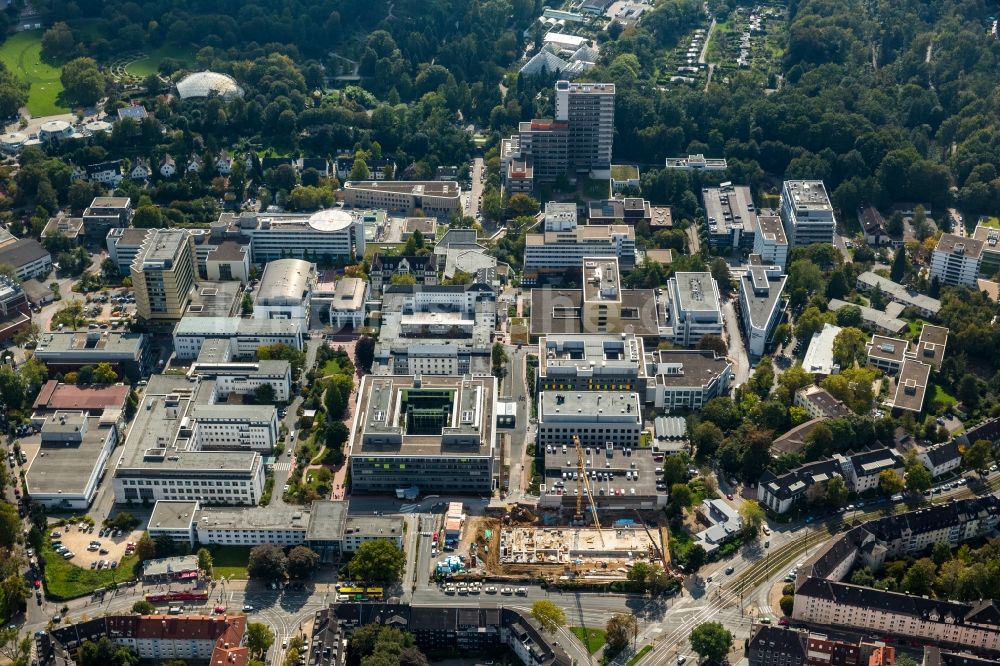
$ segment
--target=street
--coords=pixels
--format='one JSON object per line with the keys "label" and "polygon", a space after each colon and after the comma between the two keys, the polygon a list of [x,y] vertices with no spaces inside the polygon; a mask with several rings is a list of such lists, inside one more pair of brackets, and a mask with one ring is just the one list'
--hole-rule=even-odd
{"label": "street", "polygon": [[751,368],[748,356],[743,342],[736,311],[734,299],[723,299],[722,305],[729,356],[734,365],[733,370],[734,376],[730,386],[734,389],[747,381],[750,376]]}

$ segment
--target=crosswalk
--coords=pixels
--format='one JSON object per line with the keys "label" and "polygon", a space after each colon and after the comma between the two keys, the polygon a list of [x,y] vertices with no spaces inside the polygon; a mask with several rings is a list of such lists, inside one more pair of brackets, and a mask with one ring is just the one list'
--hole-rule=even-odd
{"label": "crosswalk", "polygon": [[287,471],[291,469],[291,462],[279,462],[273,464],[273,470],[278,471]]}
{"label": "crosswalk", "polygon": [[418,504],[403,504],[400,508],[400,513],[410,513],[415,512],[421,506]]}

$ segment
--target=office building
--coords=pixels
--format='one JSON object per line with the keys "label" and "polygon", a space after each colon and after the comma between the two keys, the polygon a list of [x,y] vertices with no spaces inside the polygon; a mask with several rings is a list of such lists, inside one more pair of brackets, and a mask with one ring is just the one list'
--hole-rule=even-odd
{"label": "office building", "polygon": [[42,387],[33,403],[31,419],[33,425],[38,428],[42,427],[47,418],[58,412],[84,412],[91,416],[101,416],[108,415],[113,423],[123,424],[123,413],[130,390],[127,384],[90,385],[82,386],[62,383],[54,379],[46,382]]}
{"label": "office building", "polygon": [[496,447],[495,417],[497,384],[495,378],[484,376],[368,376],[362,379],[352,425],[349,451],[352,491],[366,493],[391,493],[398,489],[416,486],[423,492],[459,493],[480,495],[492,493]]}
{"label": "office building", "polygon": [[906,308],[913,308],[921,317],[936,317],[941,307],[940,300],[925,295],[869,271],[859,274],[856,284],[857,290],[866,293],[877,289],[895,303],[899,303]]}
{"label": "office building", "polygon": [[705,210],[705,222],[709,244],[712,249],[719,253],[735,250],[749,250],[753,248],[758,229],[757,214],[749,187],[745,186],[735,186],[730,183],[725,183],[719,187],[702,188],[703,203]]}
{"label": "office building", "polygon": [[131,266],[131,276],[135,292],[137,313],[140,318],[149,321],[177,321],[182,317],[191,299],[191,292],[195,284],[196,273],[194,244],[187,231],[178,229],[154,229],[149,232]]}
{"label": "office building", "polygon": [[[634,392],[629,393],[613,391],[541,391],[538,398],[537,442],[539,446],[573,446],[574,436],[579,437],[581,444],[602,449],[610,442],[615,447],[637,448],[643,427],[639,395]],[[573,455],[573,465],[577,464]]]}
{"label": "office building", "polygon": [[210,229],[210,237],[220,243],[225,240],[233,240],[251,248],[251,262],[259,264],[283,258],[313,259],[327,265],[335,263],[345,264],[364,257],[366,240],[364,214],[335,207],[311,213],[272,213],[260,212],[222,213]]}
{"label": "office building", "polygon": [[275,320],[309,320],[310,301],[316,280],[316,265],[299,259],[283,259],[267,262],[259,286],[253,308],[254,319]]}
{"label": "office building", "polygon": [[978,224],[972,235],[972,239],[979,241],[982,245],[980,268],[980,275],[991,279],[1000,272],[1000,228]]}
{"label": "office building", "polygon": [[836,229],[836,222],[832,206],[823,181],[784,181],[780,205],[780,215],[788,242],[793,246],[804,246],[816,243],[833,243],[834,234]]}
{"label": "office building", "polygon": [[968,238],[948,233],[940,237],[932,254],[930,264],[930,278],[944,285],[975,287],[980,271],[984,242],[975,238]]}
{"label": "office building", "polygon": [[64,237],[74,245],[82,243],[83,237],[83,218],[71,217],[61,210],[53,217],[49,218],[45,226],[41,231],[40,238],[43,242],[48,238],[59,236]]}
{"label": "office building", "polygon": [[535,283],[548,274],[563,275],[566,271],[579,269],[585,257],[614,257],[623,269],[628,270],[636,265],[636,252],[634,228],[626,225],[578,225],[575,220],[565,219],[560,215],[558,226],[550,225],[547,221],[543,233],[526,234],[524,256],[524,278],[526,283]]}
{"label": "office building", "polygon": [[733,375],[733,364],[728,358],[719,356],[713,351],[671,349],[654,351],[646,355],[647,373],[649,377],[646,390],[646,402],[652,404],[659,410],[670,412],[676,410],[698,410],[712,398],[728,395]]}
{"label": "office building", "polygon": [[449,221],[453,215],[462,213],[461,187],[454,181],[383,181],[349,181],[344,183],[344,202],[347,207],[382,209],[392,212],[401,213],[411,216],[422,213],[427,216],[437,217],[444,221]]}
{"label": "office building", "polygon": [[0,342],[5,342],[12,339],[18,332],[28,327],[31,322],[31,309],[28,296],[20,283],[16,280],[4,274],[0,274]]}
{"label": "office building", "polygon": [[43,280],[52,271],[53,265],[51,254],[35,239],[20,239],[0,247],[0,265],[8,265],[13,267],[16,278],[22,281],[33,279]]}
{"label": "office building", "polygon": [[181,319],[173,329],[174,348],[178,358],[184,360],[192,360],[197,358],[205,341],[215,339],[234,339],[236,346],[231,355],[235,358],[253,358],[259,348],[279,344],[285,344],[299,350],[303,350],[305,337],[305,328],[302,320],[260,319],[245,319],[237,317],[198,317],[186,316]]}
{"label": "office building", "polygon": [[125,333],[98,329],[78,332],[69,331],[40,333],[34,357],[47,365],[51,372],[67,372],[76,370],[85,365],[95,366],[103,362],[109,363],[120,375],[128,377],[132,381],[136,381],[149,372],[154,362],[149,341],[144,333]]}
{"label": "office building", "polygon": [[468,285],[410,286],[389,286],[383,296],[380,314],[381,323],[373,367],[374,374],[409,375],[487,375],[491,368],[492,336],[496,321],[496,293],[485,284]]}
{"label": "office building", "polygon": [[668,280],[667,290],[670,300],[667,322],[672,334],[670,338],[674,345],[680,347],[694,347],[704,335],[722,336],[723,328],[723,320],[716,281],[709,272],[678,272]]}
{"label": "office building", "polygon": [[126,276],[130,274],[132,265],[142,246],[149,231],[149,229],[116,227],[109,230],[106,241],[109,257],[116,264],[119,275]]}
{"label": "office building", "polygon": [[209,250],[205,257],[205,276],[210,281],[220,282],[236,280],[245,285],[250,281],[250,246],[242,245],[232,241],[225,241]]}
{"label": "office building", "polygon": [[611,335],[607,334],[551,334],[538,339],[538,375],[536,385],[538,391],[620,390],[637,391],[644,396],[647,381],[644,345],[642,339],[632,334]]}
{"label": "office building", "polygon": [[725,158],[707,158],[702,154],[690,154],[685,157],[670,157],[666,158],[665,165],[667,169],[674,169],[686,171],[697,171],[712,172],[725,171],[728,167],[727,162]]}
{"label": "office building", "polygon": [[235,338],[205,340],[195,362],[191,366],[187,374],[193,381],[195,377],[214,380],[215,398],[220,401],[228,399],[230,395],[253,396],[261,385],[269,385],[273,392],[273,399],[278,402],[288,402],[291,397],[291,387],[292,379],[290,362],[283,360],[263,360],[241,361],[233,359],[237,346]]}
{"label": "office building", "polygon": [[108,459],[118,440],[117,424],[121,412],[90,415],[87,411],[67,411],[54,412],[45,416],[41,428],[41,440],[39,453],[31,463],[25,476],[25,490],[33,502],[54,510],[86,510],[96,494],[98,483],[105,470]]}
{"label": "office building", "polygon": [[366,312],[366,306],[369,294],[369,284],[360,278],[345,277],[337,282],[329,306],[329,322],[336,329],[341,329],[350,326],[354,331],[364,327]]}
{"label": "office building", "polygon": [[839,364],[835,363],[833,357],[833,344],[837,336],[841,332],[842,328],[831,324],[825,323],[820,331],[814,333],[807,348],[802,364],[803,369],[815,375],[826,376],[840,372]]}
{"label": "office building", "polygon": [[647,200],[637,197],[627,197],[593,201],[587,204],[588,225],[605,225],[624,224],[634,226],[641,222],[650,223],[653,218],[653,208]]}
{"label": "office building", "polygon": [[789,244],[779,216],[762,214],[757,217],[758,231],[754,236],[752,253],[761,257],[761,262],[765,265],[776,265],[786,269],[789,249]]}
{"label": "office building", "polygon": [[99,241],[106,238],[111,228],[129,227],[134,211],[129,197],[116,197],[100,196],[94,198],[83,214],[83,227],[85,235],[89,241]]}
{"label": "office building", "polygon": [[746,271],[740,276],[738,288],[742,327],[745,345],[750,356],[759,357],[765,355],[772,344],[775,330],[783,315],[784,307],[782,292],[787,279],[780,266],[750,265]]}
{"label": "office building", "polygon": [[149,381],[122,449],[113,481],[116,502],[151,502],[159,500],[196,500],[203,504],[257,505],[264,487],[264,465],[262,453],[272,450],[278,435],[277,413],[275,407],[215,404],[215,386],[212,380],[155,374]]}

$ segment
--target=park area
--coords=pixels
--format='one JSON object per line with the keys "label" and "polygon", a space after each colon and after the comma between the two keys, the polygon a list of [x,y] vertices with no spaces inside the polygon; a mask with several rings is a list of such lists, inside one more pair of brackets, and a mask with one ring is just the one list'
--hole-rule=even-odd
{"label": "park area", "polygon": [[30,84],[28,99],[26,106],[33,118],[69,112],[69,108],[62,105],[58,98],[63,89],[60,79],[60,68],[42,61],[41,54],[41,30],[18,32],[9,36],[0,46],[0,59],[13,74]]}
{"label": "park area", "polygon": [[192,63],[194,55],[193,50],[189,47],[162,46],[137,55],[136,59],[130,61],[125,67],[125,71],[132,76],[143,78],[152,74],[157,74],[160,63],[166,59],[173,59],[186,66]]}

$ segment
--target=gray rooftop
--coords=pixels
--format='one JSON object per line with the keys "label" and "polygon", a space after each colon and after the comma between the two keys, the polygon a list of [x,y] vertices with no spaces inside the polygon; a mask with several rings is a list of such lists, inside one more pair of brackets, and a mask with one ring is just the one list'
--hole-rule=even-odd
{"label": "gray rooftop", "polygon": [[790,192],[794,203],[794,208],[798,210],[831,210],[831,204],[823,180],[789,180],[784,183],[785,191]]}
{"label": "gray rooftop", "polygon": [[972,258],[977,258],[981,256],[984,245],[984,242],[975,238],[969,238],[948,233],[942,235],[938,241],[935,251],[958,255],[963,255]]}
{"label": "gray rooftop", "polygon": [[[32,461],[26,476],[28,494],[55,494],[82,495],[92,474],[100,450],[114,427],[113,421],[98,416],[84,417],[80,412],[76,418],[67,419],[66,425],[60,425],[59,415],[66,412],[58,412],[48,416],[43,428],[45,432],[39,453]],[[76,429],[83,426],[85,421],[85,430],[81,438]]]}
{"label": "gray rooftop", "polygon": [[144,576],[162,576],[177,572],[193,571],[198,569],[198,559],[197,555],[181,556],[155,559],[146,561],[143,566],[143,572]]}
{"label": "gray rooftop", "polygon": [[281,259],[267,262],[260,284],[256,299],[256,303],[260,305],[278,305],[297,304],[309,290],[309,286],[314,274],[314,264],[300,259]]}
{"label": "gray rooftop", "polygon": [[773,271],[763,266],[752,266],[740,277],[740,292],[749,314],[751,325],[758,328],[765,328],[780,300],[787,277],[779,271]]}
{"label": "gray rooftop", "polygon": [[274,503],[261,507],[209,507],[201,509],[197,514],[197,526],[202,529],[279,529],[283,530],[296,529],[305,530],[310,521],[310,513],[304,507],[279,503]]}
{"label": "gray rooftop", "polygon": [[155,504],[148,523],[148,529],[179,530],[188,529],[194,521],[196,508],[200,507],[198,501],[178,500],[159,500]]}
{"label": "gray rooftop", "polygon": [[248,319],[237,317],[194,317],[186,316],[180,319],[173,332],[174,336],[237,336],[301,334],[303,327],[302,320],[272,319]]}
{"label": "gray rooftop", "polygon": [[641,425],[642,421],[639,397],[637,393],[610,391],[567,391],[542,391],[539,395],[539,423],[563,421],[614,422],[635,422]]}
{"label": "gray rooftop", "polygon": [[761,234],[770,241],[772,236],[774,240],[778,245],[787,245],[787,238],[779,216],[769,215],[762,215],[758,217],[758,222]]}
{"label": "gray rooftop", "polygon": [[146,340],[145,333],[125,333],[101,330],[96,331],[70,331],[41,333],[35,353],[41,360],[57,360],[58,356],[106,358],[121,357],[138,358]]}
{"label": "gray rooftop", "polygon": [[539,338],[539,354],[540,372],[544,375],[547,368],[574,368],[583,370],[600,367],[638,368],[641,374],[644,362],[644,346],[642,340],[634,335],[587,334],[563,334],[555,333]]}
{"label": "gray rooftop", "polygon": [[710,233],[715,234],[724,234],[735,228],[741,229],[747,233],[755,233],[757,226],[757,216],[749,186],[730,186],[724,187],[703,188],[702,192],[703,200],[706,211],[706,219],[710,227],[715,226]]}
{"label": "gray rooftop", "polygon": [[311,507],[307,530],[307,539],[312,540],[321,540],[332,541],[341,539],[343,535],[347,518],[348,507],[346,502],[338,501],[321,500],[313,502]]}
{"label": "gray rooftop", "polygon": [[907,288],[900,284],[869,271],[865,271],[858,276],[858,282],[870,288],[878,285],[882,291],[899,300],[936,314],[942,305],[939,300]]}
{"label": "gray rooftop", "polygon": [[686,311],[720,311],[720,306],[717,287],[715,280],[709,272],[677,272],[675,276],[680,303],[675,305]]}
{"label": "gray rooftop", "polygon": [[344,534],[359,537],[368,537],[392,539],[403,535],[403,517],[400,515],[378,516],[348,516],[346,521]]}
{"label": "gray rooftop", "polygon": [[133,267],[140,267],[144,269],[165,270],[171,270],[174,263],[179,257],[189,238],[189,233],[182,229],[153,229],[146,237],[133,263]]}
{"label": "gray rooftop", "polygon": [[647,374],[655,378],[655,384],[674,388],[683,387],[704,387],[731,371],[733,365],[727,357],[718,356],[714,351],[696,350],[657,350],[647,355]]}

